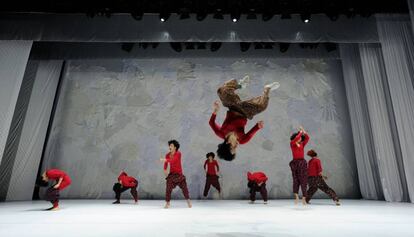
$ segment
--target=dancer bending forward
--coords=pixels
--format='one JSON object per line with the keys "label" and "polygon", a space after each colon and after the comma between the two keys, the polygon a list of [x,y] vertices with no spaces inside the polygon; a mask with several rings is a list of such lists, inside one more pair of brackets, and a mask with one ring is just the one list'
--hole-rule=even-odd
{"label": "dancer bending forward", "polygon": [[138,182],[135,178],[130,176],[125,172],[121,172],[121,173],[118,178],[118,182],[114,184],[113,189],[115,193],[116,201],[112,203],[115,204],[120,204],[120,201],[121,193],[129,189],[130,189],[130,192],[134,199],[135,203],[135,205],[138,201],[138,191],[137,193]]}
{"label": "dancer bending forward", "polygon": [[248,182],[248,187],[250,190],[250,203],[252,204],[255,202],[256,198],[256,192],[260,192],[261,195],[264,201],[264,204],[267,204],[268,198],[266,186],[266,182],[268,179],[264,172],[256,172],[252,173],[248,172],[247,174]]}
{"label": "dancer bending forward", "polygon": [[51,202],[53,206],[45,210],[58,210],[59,208],[59,203],[60,191],[64,190],[66,188],[71,184],[71,180],[69,176],[63,171],[58,169],[51,169],[46,171],[45,171],[38,180],[38,185],[40,186],[47,187],[50,180],[54,180],[56,182],[53,186],[48,188],[46,193],[45,200]]}

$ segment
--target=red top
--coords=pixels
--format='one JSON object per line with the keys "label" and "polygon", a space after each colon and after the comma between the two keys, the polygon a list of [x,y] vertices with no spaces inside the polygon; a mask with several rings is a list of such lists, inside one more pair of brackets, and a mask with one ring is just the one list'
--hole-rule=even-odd
{"label": "red top", "polygon": [[217,161],[215,160],[214,160],[211,162],[210,163],[208,159],[207,159],[204,164],[204,168],[205,170],[207,165],[207,174],[210,175],[217,175],[215,167],[217,167],[217,171],[219,171],[219,166]]}
{"label": "red top", "polygon": [[119,181],[120,181],[122,185],[123,186],[129,188],[136,187],[138,184],[138,182],[134,177],[128,176],[129,175],[125,172],[123,172],[119,175],[118,180]]}
{"label": "red top", "polygon": [[210,119],[209,124],[217,136],[223,139],[225,139],[225,137],[228,133],[233,132],[237,133],[239,143],[244,144],[248,142],[255,134],[260,128],[259,127],[257,123],[248,133],[245,133],[244,129],[246,125],[247,121],[247,118],[241,116],[236,114],[236,113],[229,111],[227,111],[226,117],[221,127],[217,124],[215,122],[216,116],[217,115],[213,113]]}
{"label": "red top", "polygon": [[46,171],[46,175],[48,178],[49,179],[58,181],[61,178],[63,178],[62,182],[69,182],[70,184],[70,178],[64,171],[57,169],[51,169]]}
{"label": "red top", "polygon": [[[290,143],[291,149],[292,151],[293,159],[304,159],[304,148],[310,139],[307,133],[303,133],[301,130],[297,135]],[[305,137],[304,141],[298,144],[296,142],[300,141],[303,134]]]}
{"label": "red top", "polygon": [[308,176],[319,176],[322,171],[322,166],[320,161],[317,157],[313,157],[313,158],[309,160],[308,165]]}
{"label": "red top", "polygon": [[164,163],[164,170],[166,170],[169,162],[170,166],[170,173],[173,174],[183,174],[182,170],[181,159],[181,155],[180,151],[176,151],[173,157],[170,156],[170,153],[167,153],[165,157],[166,161]]}
{"label": "red top", "polygon": [[266,173],[260,172],[256,172],[252,173],[248,172],[247,175],[248,181],[252,181],[257,183],[257,184],[259,183],[266,182],[268,179],[266,175],[264,174]]}

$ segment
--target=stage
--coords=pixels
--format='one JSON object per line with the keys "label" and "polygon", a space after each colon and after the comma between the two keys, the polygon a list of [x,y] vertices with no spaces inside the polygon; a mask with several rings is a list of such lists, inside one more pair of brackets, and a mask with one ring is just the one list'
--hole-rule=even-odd
{"label": "stage", "polygon": [[343,200],[341,206],[335,206],[331,200],[313,200],[312,204],[305,207],[301,205],[295,206],[292,200],[270,200],[266,206],[261,200],[254,204],[250,204],[245,200],[193,200],[193,208],[189,209],[183,200],[172,200],[172,208],[163,210],[164,200],[141,200],[137,206],[130,200],[125,200],[119,205],[112,205],[110,200],[62,200],[60,211],[42,211],[50,205],[44,201],[0,203],[0,236],[140,236],[179,236],[192,237],[235,236],[239,237],[248,236],[305,236],[309,237],[338,236],[354,237],[359,236],[414,236],[412,228],[414,221],[414,205],[407,203],[391,203],[379,201]]}

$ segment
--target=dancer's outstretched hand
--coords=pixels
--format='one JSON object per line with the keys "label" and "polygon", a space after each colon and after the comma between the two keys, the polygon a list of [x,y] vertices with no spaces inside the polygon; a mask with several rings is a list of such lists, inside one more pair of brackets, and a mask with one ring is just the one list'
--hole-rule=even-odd
{"label": "dancer's outstretched hand", "polygon": [[259,128],[262,129],[264,126],[264,122],[262,121],[260,121],[257,123]]}
{"label": "dancer's outstretched hand", "polygon": [[213,113],[217,113],[218,112],[220,108],[220,104],[218,100],[216,100],[213,104]]}

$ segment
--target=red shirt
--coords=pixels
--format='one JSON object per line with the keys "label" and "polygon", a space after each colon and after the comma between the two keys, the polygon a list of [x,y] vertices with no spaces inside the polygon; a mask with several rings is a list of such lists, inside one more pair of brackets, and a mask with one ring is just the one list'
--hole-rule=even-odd
{"label": "red shirt", "polygon": [[62,181],[58,189],[61,190],[62,190],[71,184],[71,180],[69,176],[63,171],[58,169],[51,169],[46,171],[46,176],[47,176],[49,180],[53,180],[58,181],[61,177],[62,179]]}
{"label": "red shirt", "polygon": [[129,188],[136,187],[138,184],[138,182],[134,177],[128,176],[126,172],[123,172],[119,175],[118,180],[119,181],[120,181],[122,185],[123,186]]}
{"label": "red shirt", "polygon": [[207,159],[204,164],[204,168],[205,170],[207,165],[207,174],[210,175],[217,175],[215,167],[217,167],[217,171],[219,171],[219,166],[217,161],[215,160],[214,160],[211,162]]}
{"label": "red shirt", "polygon": [[227,111],[226,117],[221,127],[217,124],[215,122],[216,116],[217,115],[213,113],[210,119],[209,124],[217,136],[223,139],[225,139],[225,137],[228,133],[233,132],[237,133],[239,143],[241,144],[245,144],[246,143],[254,136],[256,132],[260,129],[257,124],[247,133],[245,133],[244,129],[246,125],[247,121],[247,118],[241,116],[236,114],[236,113],[229,111]]}
{"label": "red shirt", "polygon": [[[301,130],[297,135],[290,143],[291,148],[293,157],[293,159],[304,159],[304,148],[310,139],[307,133],[303,134],[303,132]],[[306,136],[305,137],[304,141],[300,143],[298,146],[296,142],[300,141],[302,135]]]}
{"label": "red shirt", "polygon": [[252,181],[257,183],[257,184],[259,183],[266,182],[268,179],[266,175],[264,174],[266,173],[260,172],[256,172],[252,173],[248,172],[247,175],[248,181]]}
{"label": "red shirt", "polygon": [[313,157],[313,158],[309,160],[308,165],[308,176],[319,176],[319,175],[322,171],[322,166],[320,161],[317,157]]}
{"label": "red shirt", "polygon": [[170,155],[170,153],[167,153],[165,157],[166,161],[164,163],[164,170],[166,170],[169,163],[170,165],[170,173],[173,174],[183,174],[182,170],[181,159],[181,155],[180,151],[176,151],[172,158]]}

